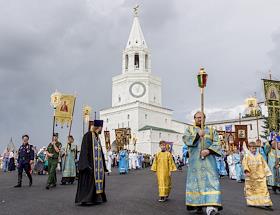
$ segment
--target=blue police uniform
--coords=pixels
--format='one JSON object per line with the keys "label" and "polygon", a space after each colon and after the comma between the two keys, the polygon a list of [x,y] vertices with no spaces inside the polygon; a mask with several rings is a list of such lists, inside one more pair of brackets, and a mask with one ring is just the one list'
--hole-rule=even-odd
{"label": "blue police uniform", "polygon": [[33,185],[32,184],[32,177],[30,172],[31,168],[30,161],[33,161],[34,159],[34,153],[33,146],[29,144],[23,145],[25,144],[22,144],[18,151],[18,184],[14,187],[21,187],[22,181],[22,176],[23,170],[25,171],[29,179],[29,186]]}

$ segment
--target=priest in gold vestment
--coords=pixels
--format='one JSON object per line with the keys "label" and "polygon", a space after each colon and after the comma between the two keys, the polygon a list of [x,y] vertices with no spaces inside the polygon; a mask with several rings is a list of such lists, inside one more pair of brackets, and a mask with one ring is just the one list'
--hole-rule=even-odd
{"label": "priest in gold vestment", "polygon": [[166,142],[162,141],[158,144],[160,144],[161,152],[158,152],[155,157],[151,169],[152,171],[156,172],[158,181],[159,195],[159,201],[162,202],[166,201],[170,193],[171,189],[171,172],[173,171],[177,171],[176,166],[171,153],[170,152],[166,150]]}
{"label": "priest in gold vestment", "polygon": [[249,151],[244,158],[242,163],[246,177],[245,180],[245,195],[248,207],[249,206],[264,207],[271,210],[272,203],[269,192],[267,186],[266,178],[272,174],[266,162],[260,153],[257,152],[256,147],[256,143],[251,141],[248,145],[249,147]]}

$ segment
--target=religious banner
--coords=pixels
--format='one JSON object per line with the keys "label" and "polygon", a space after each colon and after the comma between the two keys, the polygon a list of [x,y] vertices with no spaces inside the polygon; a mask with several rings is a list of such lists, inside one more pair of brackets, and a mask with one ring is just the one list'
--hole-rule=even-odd
{"label": "religious banner", "polygon": [[264,79],[264,90],[266,102],[266,106],[268,107],[268,118],[269,130],[272,131],[279,131],[280,125],[280,81]]}
{"label": "religious banner", "polygon": [[235,125],[235,145],[239,147],[240,151],[242,148],[242,147],[244,140],[247,144],[248,142],[248,136],[247,125]]}
{"label": "religious banner", "polygon": [[118,151],[124,148],[124,144],[125,134],[123,129],[121,128],[117,129],[115,129],[116,144],[117,144]]}
{"label": "religious banner", "polygon": [[129,142],[131,138],[131,129],[129,128],[124,129],[127,131],[125,131],[126,133],[126,144],[129,145]]}
{"label": "religious banner", "polygon": [[65,95],[63,94],[60,99],[61,101],[55,111],[55,120],[57,124],[61,124],[62,126],[66,123],[68,127],[72,121],[76,97],[72,95]]}
{"label": "religious banner", "polygon": [[110,132],[108,131],[104,131],[105,143],[106,148],[107,152],[111,147],[110,140]]}

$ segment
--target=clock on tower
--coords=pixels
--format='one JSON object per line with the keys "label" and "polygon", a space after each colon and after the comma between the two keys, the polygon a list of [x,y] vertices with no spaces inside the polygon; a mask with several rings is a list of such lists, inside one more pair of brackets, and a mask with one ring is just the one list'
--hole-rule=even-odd
{"label": "clock on tower", "polygon": [[141,82],[135,82],[131,84],[129,88],[129,93],[135,98],[140,98],[144,96],[146,92],[146,86]]}

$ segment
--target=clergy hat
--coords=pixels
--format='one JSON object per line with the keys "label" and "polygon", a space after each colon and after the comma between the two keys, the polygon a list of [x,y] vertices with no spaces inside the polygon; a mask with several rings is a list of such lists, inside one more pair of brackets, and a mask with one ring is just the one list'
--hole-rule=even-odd
{"label": "clergy hat", "polygon": [[94,120],[93,125],[96,127],[103,127],[103,120]]}

